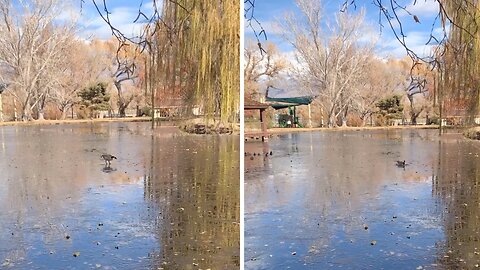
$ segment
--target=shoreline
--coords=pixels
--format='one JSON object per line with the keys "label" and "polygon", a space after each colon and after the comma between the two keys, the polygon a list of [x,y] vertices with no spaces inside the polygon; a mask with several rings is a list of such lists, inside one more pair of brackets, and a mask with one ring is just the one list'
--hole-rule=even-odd
{"label": "shoreline", "polygon": [[429,126],[423,125],[425,126],[395,126],[373,127],[348,127],[326,128],[327,127],[319,128],[276,128],[268,129],[267,132],[274,134],[285,133],[302,132],[331,131],[352,131],[375,130],[385,130],[408,129],[437,129],[440,127],[437,125],[427,125]]}
{"label": "shoreline", "polygon": [[[395,126],[373,127],[348,127],[326,128],[327,127],[319,128],[321,127],[315,128],[273,128],[267,129],[267,133],[270,135],[290,133],[313,132],[326,132],[349,131],[353,131],[376,130],[388,130],[411,129],[439,129],[439,125],[421,125],[423,126],[417,125],[419,126]],[[255,130],[245,130],[245,134],[253,133],[257,134],[261,131]]]}
{"label": "shoreline", "polygon": [[[79,124],[83,124],[106,123],[111,123],[126,122],[124,123],[133,122],[151,122],[151,117],[129,117],[127,118],[108,118],[86,119],[80,119],[54,120],[35,120],[26,122],[20,121],[14,121],[0,122],[0,127],[15,126],[43,126],[60,125]],[[181,130],[179,123],[179,121],[160,121],[161,124],[156,127],[162,127],[166,126],[171,127],[173,126],[178,128]],[[240,128],[235,125],[232,135],[240,135]],[[189,134],[193,134],[183,131],[182,132]]]}
{"label": "shoreline", "polygon": [[96,123],[120,122],[150,122],[152,118],[146,117],[130,117],[128,118],[115,118],[113,119],[109,118],[87,119],[79,119],[71,120],[73,119],[65,120],[35,120],[26,122],[20,121],[14,121],[0,122],[0,127],[5,126],[24,126],[47,125],[56,125],[73,124]]}

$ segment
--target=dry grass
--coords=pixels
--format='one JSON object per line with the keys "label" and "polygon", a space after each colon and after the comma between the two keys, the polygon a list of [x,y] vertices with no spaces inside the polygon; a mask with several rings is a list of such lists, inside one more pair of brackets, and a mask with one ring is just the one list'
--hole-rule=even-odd
{"label": "dry grass", "polygon": [[190,133],[195,133],[194,130],[196,125],[204,125],[207,131],[207,134],[224,133],[220,131],[223,129],[228,129],[230,133],[238,135],[240,130],[240,126],[238,123],[232,124],[234,123],[228,123],[226,124],[219,119],[213,119],[207,120],[204,118],[195,118],[193,119],[185,120],[179,123],[178,125],[181,130]]}

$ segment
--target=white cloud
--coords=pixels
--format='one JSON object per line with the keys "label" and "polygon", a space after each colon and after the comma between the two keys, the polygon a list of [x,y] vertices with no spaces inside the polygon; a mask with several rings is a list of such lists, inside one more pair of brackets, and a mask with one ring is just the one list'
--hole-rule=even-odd
{"label": "white cloud", "polygon": [[[117,7],[110,10],[109,19],[112,25],[128,37],[132,37],[140,34],[144,24],[138,22],[134,24],[134,22],[138,15],[138,6],[131,6],[129,7]],[[80,34],[81,37],[86,38],[92,37],[102,39],[108,39],[113,35],[110,27],[101,17],[94,8],[93,11],[83,15],[81,19],[80,24],[83,30]],[[142,12],[148,16],[152,14],[153,8],[153,4],[151,3],[145,3],[142,7]],[[92,10],[91,6],[89,10]]]}
{"label": "white cloud", "polygon": [[[397,48],[396,48],[392,50],[388,50],[380,52],[380,55],[387,57],[390,57],[399,59],[407,56],[407,53],[405,48],[399,43]],[[420,57],[426,57],[431,55],[434,47],[433,45],[421,45],[419,46],[408,46],[408,48],[414,52]]]}
{"label": "white cloud", "polygon": [[[413,31],[406,34],[405,43],[409,49],[416,53],[419,57],[425,57],[431,55],[434,45],[425,45],[430,36],[430,32],[423,32]],[[385,56],[389,56],[397,58],[401,58],[406,56],[406,50],[397,39],[393,39],[384,43],[384,46],[380,47],[380,55]]]}
{"label": "white cloud", "polygon": [[262,29],[261,28],[262,26],[265,31],[267,36],[267,38],[272,35],[278,36],[282,35],[282,29],[278,24],[276,21],[260,21],[261,26],[253,22],[252,21],[252,26],[249,26],[246,22],[245,25],[245,34],[249,34],[253,35],[255,29],[257,36]]}
{"label": "white cloud", "polygon": [[297,52],[294,50],[290,50],[292,51],[282,52],[280,55],[281,58],[285,60],[288,64],[289,69],[285,72],[289,72],[293,71],[290,69],[293,67],[298,68],[303,65],[299,62],[297,55]]}
{"label": "white cloud", "polygon": [[61,22],[70,21],[76,21],[80,20],[81,16],[80,8],[79,10],[77,7],[73,7],[69,5],[65,5],[67,6],[62,7],[62,12],[59,13],[57,17],[56,15],[56,20]]}
{"label": "white cloud", "polygon": [[[437,1],[435,0],[420,0],[414,1],[414,0],[410,2],[410,4],[406,6],[406,10],[407,10],[412,14],[418,16],[421,20],[421,17],[428,17],[435,16],[439,11],[439,6]],[[397,14],[400,16],[406,16],[409,14],[408,13],[402,10],[402,11]]]}
{"label": "white cloud", "polygon": [[381,35],[379,31],[376,31],[372,29],[367,29],[362,35],[358,40],[358,43],[361,44],[365,45],[378,43],[380,40]]}

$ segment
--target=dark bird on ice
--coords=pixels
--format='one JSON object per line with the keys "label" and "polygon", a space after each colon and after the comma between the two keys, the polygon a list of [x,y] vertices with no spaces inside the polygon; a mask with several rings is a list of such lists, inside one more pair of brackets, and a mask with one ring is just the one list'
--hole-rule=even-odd
{"label": "dark bird on ice", "polygon": [[105,165],[108,167],[110,167],[111,162],[113,159],[117,159],[118,158],[114,156],[109,154],[104,154],[100,156],[104,159],[105,162]]}
{"label": "dark bird on ice", "polygon": [[401,168],[405,168],[406,164],[406,161],[404,160],[402,161],[396,161],[396,166]]}
{"label": "dark bird on ice", "polygon": [[416,23],[420,23],[420,22],[419,18],[415,15],[413,15],[413,17]]}

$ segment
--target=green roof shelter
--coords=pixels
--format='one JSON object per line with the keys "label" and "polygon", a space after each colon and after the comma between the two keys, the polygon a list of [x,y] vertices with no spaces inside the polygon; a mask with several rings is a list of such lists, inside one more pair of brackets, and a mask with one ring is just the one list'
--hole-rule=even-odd
{"label": "green roof shelter", "polygon": [[269,97],[268,94],[270,90],[274,90],[278,91],[279,90],[283,91],[282,89],[276,88],[272,86],[268,86],[266,92],[266,101],[270,106],[276,110],[288,108],[294,108],[290,110],[292,115],[293,113],[294,125],[299,124],[297,123],[296,108],[297,106],[306,105],[308,106],[309,122],[309,127],[312,127],[311,118],[311,110],[310,105],[317,96],[310,96],[288,97]]}

